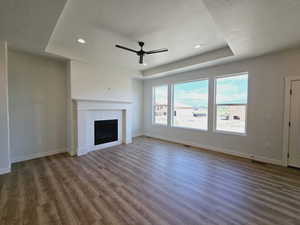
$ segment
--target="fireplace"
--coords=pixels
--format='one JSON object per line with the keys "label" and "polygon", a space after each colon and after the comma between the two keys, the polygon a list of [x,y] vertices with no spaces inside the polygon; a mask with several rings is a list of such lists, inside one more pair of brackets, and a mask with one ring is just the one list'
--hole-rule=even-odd
{"label": "fireplace", "polygon": [[118,140],[118,121],[117,119],[115,120],[106,120],[94,121],[94,145],[97,145],[106,143],[113,142]]}
{"label": "fireplace", "polygon": [[76,117],[76,123],[74,127],[76,132],[75,138],[76,147],[74,153],[80,156],[87,154],[89,152],[103,149],[119,145],[123,143],[126,144],[132,143],[131,124],[131,103],[127,102],[103,101],[76,100],[76,106],[74,114]]}

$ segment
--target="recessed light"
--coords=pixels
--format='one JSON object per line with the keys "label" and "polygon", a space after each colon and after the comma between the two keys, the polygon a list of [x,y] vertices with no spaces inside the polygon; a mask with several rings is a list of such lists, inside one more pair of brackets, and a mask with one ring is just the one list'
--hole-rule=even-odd
{"label": "recessed light", "polygon": [[79,38],[78,37],[77,42],[81,44],[85,44],[86,42],[83,38]]}
{"label": "recessed light", "polygon": [[144,66],[147,66],[147,63],[143,63]]}
{"label": "recessed light", "polygon": [[199,48],[202,46],[199,44],[197,44],[197,46],[196,44],[194,48],[198,49]]}

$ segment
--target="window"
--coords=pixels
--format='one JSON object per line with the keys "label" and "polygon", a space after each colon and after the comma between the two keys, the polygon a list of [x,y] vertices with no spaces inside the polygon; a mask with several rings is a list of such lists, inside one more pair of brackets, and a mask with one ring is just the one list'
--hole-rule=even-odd
{"label": "window", "polygon": [[158,124],[167,125],[168,123],[168,86],[167,85],[163,86],[153,87],[153,122],[154,124]]}
{"label": "window", "polygon": [[216,92],[216,108],[215,106],[216,114],[216,120],[215,129],[218,131],[230,132],[235,133],[239,133],[243,134],[246,133],[246,125],[248,90],[248,75],[241,75],[228,77],[216,78],[215,84]]}
{"label": "window", "polygon": [[174,84],[173,93],[173,105],[174,109],[173,116],[173,126],[178,127],[192,128],[196,129],[207,130],[208,128],[208,80],[202,80],[198,81]]}

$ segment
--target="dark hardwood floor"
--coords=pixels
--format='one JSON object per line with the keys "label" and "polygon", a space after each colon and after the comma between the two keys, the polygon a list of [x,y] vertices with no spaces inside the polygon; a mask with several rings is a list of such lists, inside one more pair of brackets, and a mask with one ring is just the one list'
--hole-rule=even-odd
{"label": "dark hardwood floor", "polygon": [[7,225],[114,225],[180,225],[253,225],[260,224],[285,225],[300,224],[300,171],[292,169],[254,163],[247,160],[206,151],[197,150],[174,144],[148,138],[136,138],[133,144],[120,146],[94,152],[82,157],[70,157],[65,154],[14,164],[12,173],[0,177],[0,225]]}

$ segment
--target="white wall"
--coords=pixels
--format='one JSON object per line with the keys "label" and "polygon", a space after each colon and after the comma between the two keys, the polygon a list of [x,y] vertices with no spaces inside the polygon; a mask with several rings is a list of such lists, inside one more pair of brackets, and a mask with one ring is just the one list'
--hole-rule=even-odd
{"label": "white wall", "polygon": [[134,74],[134,72],[130,71],[120,68],[116,65],[108,65],[100,64],[96,65],[72,60],[70,65],[71,69],[71,96],[73,99],[90,100],[120,101],[127,102],[132,101],[132,93],[131,78]]}
{"label": "white wall", "polygon": [[0,40],[0,174],[6,173],[10,171],[10,156],[9,133],[9,129],[8,98],[8,91],[7,68],[7,47],[6,42],[1,42]]}
{"label": "white wall", "polygon": [[[145,107],[144,114],[145,122],[144,127],[146,135],[215,150],[227,152],[245,157],[255,156],[256,159],[278,164],[282,162],[283,121],[284,99],[284,77],[289,76],[300,76],[300,49],[295,49],[246,60],[239,62],[222,65],[209,68],[162,78],[144,81],[144,101]],[[175,81],[183,81],[206,77],[212,78],[219,75],[232,74],[241,72],[249,72],[249,94],[248,117],[248,135],[244,137],[235,135],[217,134],[212,132],[212,128],[207,132],[190,130],[179,128],[166,128],[159,126],[155,126],[151,124],[151,96],[152,86],[171,83]],[[210,82],[210,89],[212,89],[212,82]]]}
{"label": "white wall", "polygon": [[134,137],[143,135],[143,126],[144,120],[143,122],[144,106],[144,91],[143,80],[135,79],[133,79],[132,82],[132,92],[133,96],[132,111],[132,136]]}
{"label": "white wall", "polygon": [[[70,87],[71,93],[70,95],[72,99],[81,100],[98,100],[105,101],[128,102],[132,103],[133,114],[132,125],[132,135],[137,136],[141,135],[143,131],[143,80],[134,79],[138,74],[134,71],[127,70],[116,65],[106,65],[100,64],[96,65],[72,60],[70,63]],[[72,133],[68,136],[72,137]],[[74,147],[71,147],[72,150]]]}
{"label": "white wall", "polygon": [[66,81],[67,77],[66,67],[66,63],[45,57],[32,55],[25,53],[10,50],[8,54],[9,94],[10,118],[11,154],[12,161],[19,161],[61,152],[66,151],[67,145],[66,129],[67,127],[67,113],[66,109],[67,97],[67,85]]}
{"label": "white wall", "polygon": [[67,64],[67,89],[67,145],[68,147],[67,152],[72,156],[76,155],[76,148],[77,144],[76,129],[77,117],[76,106],[72,99],[71,92],[71,61],[68,61]]}

